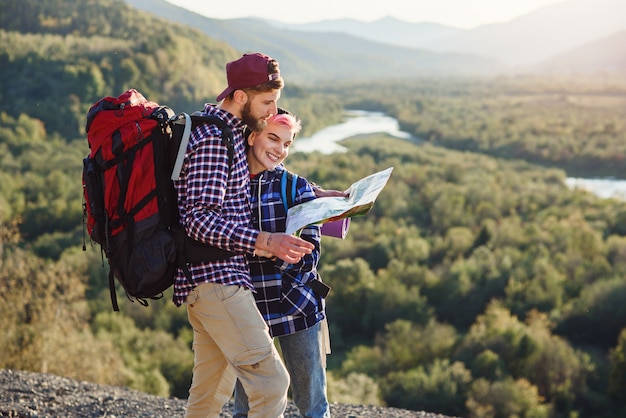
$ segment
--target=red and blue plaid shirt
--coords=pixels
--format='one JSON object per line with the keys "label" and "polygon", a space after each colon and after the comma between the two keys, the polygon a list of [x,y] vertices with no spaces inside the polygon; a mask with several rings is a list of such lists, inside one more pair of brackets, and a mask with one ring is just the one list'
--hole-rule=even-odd
{"label": "red and blue plaid shirt", "polygon": [[222,143],[220,129],[215,125],[201,124],[191,134],[180,177],[174,184],[177,191],[179,214],[187,234],[194,239],[240,254],[224,260],[190,265],[191,282],[185,275],[182,269],[178,269],[174,288],[173,302],[178,306],[184,303],[189,293],[198,284],[209,282],[221,283],[227,285],[240,285],[253,289],[245,253],[252,253],[259,232],[251,227],[251,214],[249,200],[249,173],[243,135],[244,124],[240,119],[214,105],[205,104],[204,114],[220,116],[232,129],[235,152],[232,166],[229,171],[227,147]]}

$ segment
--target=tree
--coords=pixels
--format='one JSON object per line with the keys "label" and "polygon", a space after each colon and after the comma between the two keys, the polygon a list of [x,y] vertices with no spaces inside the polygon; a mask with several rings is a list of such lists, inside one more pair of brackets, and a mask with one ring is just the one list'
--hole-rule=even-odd
{"label": "tree", "polygon": [[334,265],[327,265],[322,267],[321,274],[332,288],[332,290],[327,299],[327,313],[331,330],[336,329],[333,333],[339,337],[334,339],[334,343],[342,347],[350,341],[351,346],[355,341],[370,340],[375,333],[369,326],[369,322],[372,318],[365,315],[365,308],[367,304],[368,296],[374,286],[375,277],[365,260],[358,258],[353,260],[349,259],[343,260]]}
{"label": "tree", "polygon": [[123,384],[117,372],[121,366],[121,358],[109,341],[98,341],[84,324],[88,315],[84,301],[84,285],[81,281],[81,274],[85,268],[85,258],[82,264],[63,258],[57,262],[44,261],[16,247],[19,237],[15,230],[0,228],[0,292],[3,296],[3,302],[0,306],[0,344],[3,348],[3,354],[0,358],[0,367],[52,373],[82,380],[87,380],[105,384]]}
{"label": "tree", "polygon": [[461,416],[465,415],[465,397],[472,379],[470,371],[460,362],[451,363],[448,359],[437,359],[433,363],[408,370],[389,373],[381,382],[381,394],[387,405],[395,407],[414,410],[435,411],[446,415]]}
{"label": "tree", "polygon": [[383,405],[378,393],[379,391],[378,385],[375,380],[364,374],[352,373],[343,378],[339,378],[333,372],[328,372],[327,375],[328,394],[329,402],[336,403],[364,405]]}
{"label": "tree", "polygon": [[626,321],[626,306],[623,302],[626,298],[626,284],[622,277],[616,277],[609,280],[599,281],[585,287],[585,291],[581,293],[579,297],[573,300],[571,308],[566,311],[562,322],[558,330],[573,341],[593,344],[607,349],[616,345],[620,333]]}
{"label": "tree", "polygon": [[499,303],[494,301],[489,306],[484,314],[480,316],[463,339],[456,357],[465,361],[469,368],[479,374],[485,372],[483,355],[488,349],[491,353],[492,363],[498,366],[498,375],[503,371],[515,379],[525,379],[537,388],[539,394],[550,403],[558,404],[562,410],[571,410],[574,399],[587,394],[586,379],[593,370],[589,355],[572,348],[566,340],[551,334],[552,325],[545,314],[533,310],[529,315],[526,324],[522,323]]}
{"label": "tree", "polygon": [[449,357],[456,343],[457,337],[456,330],[451,326],[438,323],[432,319],[424,326],[416,325],[410,321],[402,319],[397,319],[386,325],[384,333],[378,334],[374,347],[358,346],[353,348],[348,354],[341,368],[341,373],[345,375],[352,372],[365,373],[373,377],[382,377],[389,373],[411,369],[434,362],[436,359]]}
{"label": "tree", "polygon": [[483,378],[479,379],[472,383],[466,406],[469,411],[469,418],[548,418],[552,416],[552,409],[549,404],[543,403],[543,399],[539,394],[537,388],[525,379],[513,379],[509,377],[500,381],[491,382]]}
{"label": "tree", "polygon": [[111,341],[122,357],[125,365],[117,372],[122,375],[125,385],[134,389],[161,396],[171,396],[174,392],[177,396],[186,397],[191,380],[191,373],[193,366],[193,354],[184,338],[174,339],[171,334],[159,330],[139,329],[130,318],[118,315],[113,312],[103,312],[96,315],[92,325],[93,332],[100,341]]}
{"label": "tree", "polygon": [[616,346],[610,351],[610,371],[608,387],[608,394],[617,401],[623,404],[626,403],[623,395],[626,391],[626,328],[621,331],[621,332]]}

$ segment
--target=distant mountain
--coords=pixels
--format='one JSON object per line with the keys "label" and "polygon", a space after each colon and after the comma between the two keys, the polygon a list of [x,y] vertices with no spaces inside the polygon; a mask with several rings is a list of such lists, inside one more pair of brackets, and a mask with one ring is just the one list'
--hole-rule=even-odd
{"label": "distant mountain", "polygon": [[619,72],[626,73],[626,30],[596,41],[587,44],[554,57],[538,64],[534,67],[537,71],[557,73],[585,73],[608,72]]}
{"label": "distant mountain", "polygon": [[615,33],[626,28],[626,2],[622,0],[569,0],[547,6],[506,23],[481,26],[462,34],[440,39],[423,46],[433,50],[443,52],[460,51],[494,57],[512,66],[528,66],[592,41]]}
{"label": "distant mountain", "polygon": [[[323,21],[298,25],[269,21],[274,26],[297,30],[344,33],[394,45],[425,49],[436,52],[454,52],[480,55],[495,58],[513,67],[531,67],[533,64],[626,29],[626,0],[568,0],[544,7],[508,22],[480,26],[473,29],[460,29],[432,23],[407,23],[390,17],[369,23],[348,19]],[[613,52],[619,55],[624,50],[624,46],[618,46]]]}
{"label": "distant mountain", "polygon": [[435,23],[409,23],[389,16],[372,22],[366,22],[350,19],[324,20],[324,21],[302,24],[289,24],[271,20],[266,21],[274,26],[280,28],[299,31],[343,33],[377,42],[412,48],[422,48],[439,39],[462,35],[466,30]]}
{"label": "distant mountain", "polygon": [[[539,64],[595,41],[611,36],[626,29],[626,0],[567,0],[544,7],[508,22],[481,26],[473,29],[461,29],[433,23],[409,23],[390,17],[367,23],[349,19],[331,20],[305,24],[291,24],[253,18],[224,20],[208,18],[173,5],[164,0],[126,0],[130,5],[168,19],[195,27],[214,39],[223,41],[241,52],[256,50],[265,52],[279,60],[284,73],[290,80],[303,84],[323,81],[396,79],[437,75],[485,75],[509,72],[540,71],[546,67]],[[600,62],[596,68],[586,54],[577,57],[571,54],[569,67],[585,67],[589,71],[608,68]],[[624,50],[623,44],[613,43],[605,47],[606,60],[619,60]],[[565,67],[553,66],[551,71]]]}
{"label": "distant mountain", "polygon": [[399,79],[439,75],[481,75],[492,74],[503,70],[503,65],[496,60],[466,53],[442,53],[391,45],[382,41],[376,42],[342,33],[299,31],[277,27],[258,19],[233,19],[229,20],[211,19],[175,6],[163,0],[125,0],[132,6],[170,20],[195,27],[214,39],[223,41],[242,52],[257,51],[265,52],[280,61],[282,72],[288,80],[303,84],[310,84],[323,81]]}

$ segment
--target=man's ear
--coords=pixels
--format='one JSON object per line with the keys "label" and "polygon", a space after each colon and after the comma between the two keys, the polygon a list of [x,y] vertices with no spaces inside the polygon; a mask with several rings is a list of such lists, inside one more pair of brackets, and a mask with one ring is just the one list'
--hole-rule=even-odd
{"label": "man's ear", "polygon": [[233,98],[236,103],[241,106],[245,105],[247,103],[248,99],[248,94],[243,90],[235,90],[233,94]]}

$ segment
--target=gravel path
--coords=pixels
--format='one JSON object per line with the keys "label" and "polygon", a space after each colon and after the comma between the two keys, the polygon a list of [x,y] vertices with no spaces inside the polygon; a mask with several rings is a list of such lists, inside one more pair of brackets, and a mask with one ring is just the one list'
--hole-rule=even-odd
{"label": "gravel path", "polygon": [[[107,386],[74,380],[49,374],[42,374],[3,369],[0,373],[0,417],[38,418],[57,417],[121,418],[126,417],[138,418],[142,417],[161,418],[183,417],[186,401],[175,398],[162,398],[121,387]],[[355,405],[331,404],[331,413],[333,417],[355,418],[360,417],[405,418],[451,418],[438,414],[389,408]],[[285,413],[285,418],[297,418],[299,415],[294,405],[290,402]],[[230,405],[226,405],[219,418],[231,418]]]}

